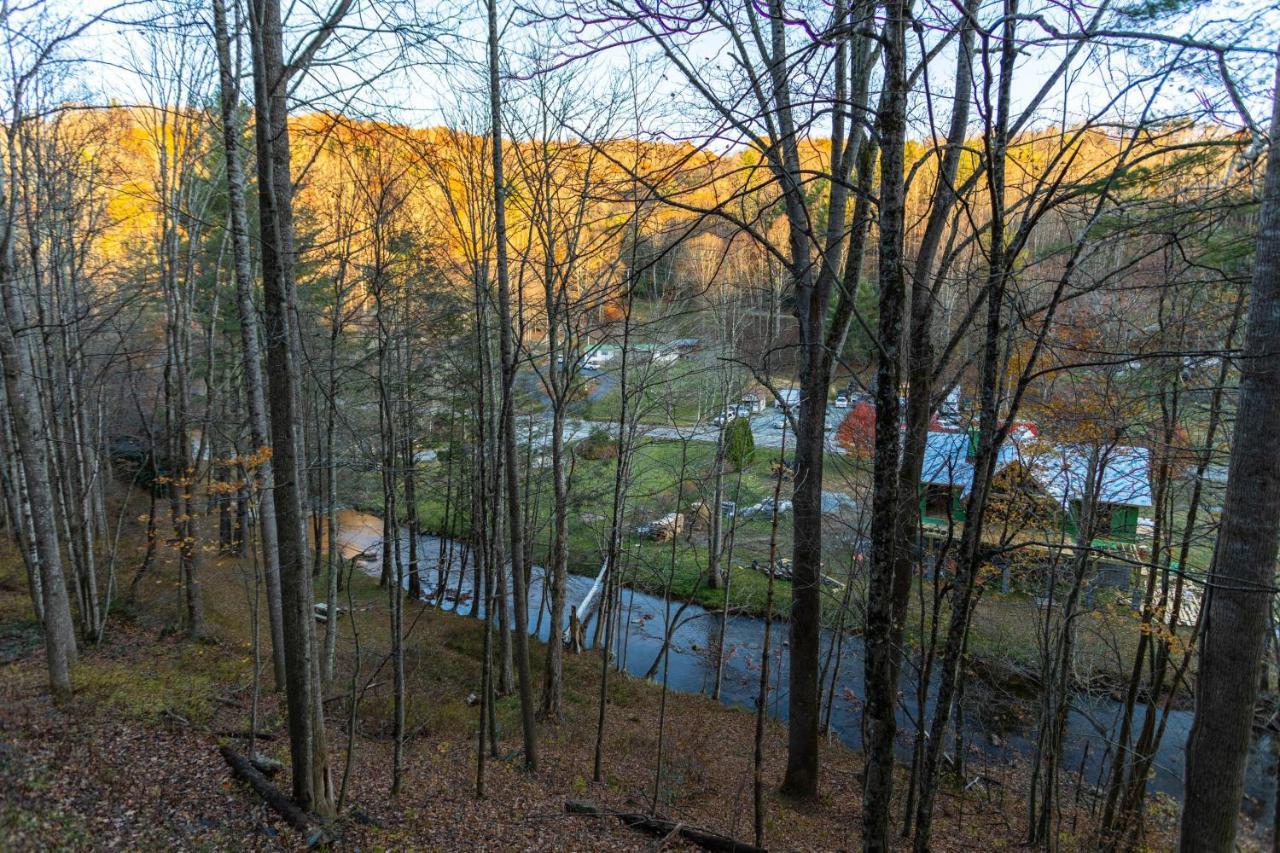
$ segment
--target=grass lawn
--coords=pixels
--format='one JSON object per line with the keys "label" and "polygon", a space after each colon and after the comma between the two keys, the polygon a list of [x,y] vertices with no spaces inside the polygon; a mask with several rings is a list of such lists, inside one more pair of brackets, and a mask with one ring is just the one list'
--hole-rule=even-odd
{"label": "grass lawn", "polygon": [[[625,582],[634,587],[719,609],[724,606],[724,592],[706,585],[708,530],[703,526],[672,541],[660,542],[634,534],[637,525],[670,513],[680,506],[691,519],[690,508],[702,501],[711,506],[714,496],[714,445],[703,442],[650,441],[636,449],[631,468],[623,548]],[[569,468],[568,560],[570,572],[593,576],[599,571],[607,546],[616,466],[614,459],[587,459],[574,455]],[[749,567],[754,559],[762,566],[768,565],[770,521],[768,514],[737,521],[731,572],[729,609],[759,615],[765,610],[767,578]],[[778,451],[757,447],[754,461],[740,472],[725,471],[722,488],[723,498],[746,508],[773,494],[773,482],[769,471]],[[549,469],[537,470],[528,495],[536,519],[528,532],[535,561],[548,562],[552,536],[551,523],[552,495]],[[438,488],[421,490],[429,495],[419,502],[420,518],[426,530],[444,530],[444,491]],[[830,483],[858,480],[846,457],[829,456]],[[790,558],[792,537],[790,513],[779,518],[777,551],[780,558]],[[780,579],[775,583],[775,613],[785,613],[790,607],[790,583]],[[834,564],[843,564],[838,537],[849,532],[833,521],[829,534]],[[783,483],[782,499],[790,499],[791,483]],[[828,573],[843,577],[847,565]],[[453,530],[462,530],[463,521],[455,517]],[[727,534],[731,518],[721,520]]]}
{"label": "grass lawn", "polygon": [[[697,442],[651,441],[636,449],[629,488],[623,562],[623,582],[636,588],[718,610],[725,608],[724,591],[706,585],[707,533],[705,529],[661,543],[635,534],[636,525],[703,501],[712,503],[714,444]],[[1033,595],[1021,590],[1003,596],[994,582],[981,597],[970,635],[970,653],[976,658],[1021,671],[1039,666],[1041,613]],[[607,544],[615,471],[613,459],[588,459],[573,455],[569,472],[568,558],[570,572],[593,576],[599,571]],[[1134,616],[1118,593],[1113,603],[1101,598],[1099,607],[1079,617],[1077,668],[1082,674],[1127,672],[1137,635]],[[738,521],[732,558],[721,563],[730,573],[729,611],[760,616],[765,610],[767,577],[751,568],[753,560],[764,566],[768,563],[770,521],[767,515]],[[771,462],[778,452],[757,447],[755,460],[740,473],[725,472],[723,498],[732,501],[738,489],[738,506],[747,507],[772,494]],[[853,601],[865,599],[865,563],[853,564],[850,531],[832,522],[825,531],[826,575],[854,582]],[[529,532],[534,560],[546,564],[551,544],[551,487],[549,469],[538,469],[530,484],[529,499],[535,520]],[[868,499],[868,472],[850,457],[831,455],[826,460],[826,482],[833,488]],[[929,636],[931,591],[926,580],[924,616],[920,611],[919,581],[913,587],[906,638],[916,649]],[[443,529],[444,489],[419,489],[426,496],[418,507],[425,530]],[[793,540],[790,514],[778,520],[778,556],[789,559]],[[791,583],[780,579],[775,582],[774,613],[785,617],[791,605]],[[836,589],[824,588],[824,622],[835,623],[842,596]],[[862,629],[859,606],[846,616],[845,627],[855,631]],[[430,483],[444,477],[438,463],[421,478]],[[790,498],[791,483],[784,483],[783,498]]]}
{"label": "grass lawn", "polygon": [[[630,380],[629,394],[635,395],[636,389],[640,389],[638,397],[632,396],[630,403],[641,423],[661,425],[692,425],[718,411],[722,404],[718,396],[717,367],[715,362],[700,356],[691,356],[670,364],[646,366],[636,369]],[[621,390],[615,378],[619,365],[613,364],[609,371],[591,378],[591,382],[609,382],[609,389],[593,398],[583,399],[569,405],[569,416],[577,418],[612,422],[617,420],[621,405]],[[627,373],[632,374],[633,368],[629,364]]]}

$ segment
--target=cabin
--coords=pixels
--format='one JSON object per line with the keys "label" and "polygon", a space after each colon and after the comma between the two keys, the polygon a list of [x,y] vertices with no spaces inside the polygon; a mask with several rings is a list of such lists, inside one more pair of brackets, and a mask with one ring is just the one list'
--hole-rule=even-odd
{"label": "cabin", "polygon": [[621,347],[612,344],[598,343],[587,347],[583,354],[582,364],[586,369],[598,369],[618,359],[621,354]]}
{"label": "cabin", "polygon": [[638,361],[642,363],[651,362],[655,364],[667,364],[677,361],[680,357],[680,353],[676,350],[672,349],[665,345],[653,343],[635,343],[631,348],[636,355]]}
{"label": "cabin", "polygon": [[1082,504],[1090,489],[1091,476],[1097,486],[1096,529],[1107,531],[1099,538],[1114,543],[1133,543],[1138,541],[1138,522],[1142,509],[1151,510],[1152,500],[1149,480],[1150,458],[1147,448],[1120,446],[1102,449],[1075,445],[1055,448],[1051,452],[1037,455],[1031,466],[1031,474],[1064,510],[1061,517],[1062,530],[1069,536],[1076,536],[1082,515]]}
{"label": "cabin", "polygon": [[[927,436],[920,486],[920,513],[925,524],[944,527],[965,521],[967,496],[973,484],[974,437],[969,433],[930,431]],[[1002,467],[1014,458],[1014,449],[1006,444],[996,465]]]}
{"label": "cabin", "polygon": [[[1149,452],[1144,448],[1120,446],[1104,449],[1075,445],[1050,445],[1039,442],[1010,441],[1002,445],[997,460],[991,505],[998,515],[1023,527],[1059,530],[1069,538],[1077,537],[1091,472],[1096,472],[1098,524],[1105,531],[1099,544],[1126,544],[1138,542],[1139,515],[1152,504],[1149,480]],[[920,486],[920,512],[925,525],[944,528],[965,521],[965,506],[974,476],[975,439],[972,433],[928,433]]]}

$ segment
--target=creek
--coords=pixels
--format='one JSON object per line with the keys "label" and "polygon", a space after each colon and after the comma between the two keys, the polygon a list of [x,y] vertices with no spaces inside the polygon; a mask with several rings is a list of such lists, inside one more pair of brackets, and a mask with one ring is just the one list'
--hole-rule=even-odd
{"label": "creek", "polygon": [[[614,651],[624,670],[642,677],[655,662],[672,619],[677,617],[665,666],[670,689],[712,695],[723,622],[724,654],[720,700],[729,705],[753,710],[758,692],[765,620],[749,616],[724,616],[694,604],[685,605],[625,587],[620,594],[622,620]],[[1035,750],[1035,713],[1005,699],[993,701],[1000,693],[979,683],[967,690],[964,712],[967,777],[979,776],[985,766],[1026,764]],[[1064,739],[1063,769],[1081,772],[1085,789],[1100,783],[1111,763],[1123,705],[1109,697],[1074,693]],[[830,716],[830,730],[853,750],[861,747],[861,699],[864,695],[863,643],[859,636],[846,636],[843,641]],[[470,615],[472,606],[471,564],[460,581],[462,544],[423,534],[418,541],[423,595],[432,599],[442,565],[450,565],[448,588],[442,608]],[[1185,746],[1192,722],[1192,711],[1172,710],[1147,790],[1182,800]],[[1275,789],[1275,760],[1271,733],[1254,738],[1248,767],[1243,808],[1260,829],[1269,826]],[[359,557],[362,570],[376,577],[380,570],[382,520],[374,516],[346,510],[339,512],[339,546],[345,558]],[[789,653],[786,623],[773,624],[769,714],[786,720]],[[915,724],[917,685],[911,665],[904,665],[900,684],[898,756],[909,763]],[[543,643],[552,635],[543,593],[541,567],[534,567],[529,592],[529,626]],[[584,599],[595,579],[570,573],[566,585],[566,609]],[[835,635],[825,629],[822,636],[822,660],[827,660]],[[585,624],[586,646],[592,645],[596,615]],[[1076,783],[1063,781],[1063,797],[1076,797]],[[932,714],[936,684],[931,684],[925,708]],[[1140,725],[1145,706],[1138,706],[1134,726]],[[831,673],[827,671],[823,696],[831,689]]]}

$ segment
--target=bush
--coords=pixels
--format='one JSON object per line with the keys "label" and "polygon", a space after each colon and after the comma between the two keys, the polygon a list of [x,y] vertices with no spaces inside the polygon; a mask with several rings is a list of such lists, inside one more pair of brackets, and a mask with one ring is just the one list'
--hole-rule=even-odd
{"label": "bush", "polygon": [[578,443],[576,450],[580,458],[592,460],[602,460],[615,458],[617,454],[617,448],[616,443],[607,430],[596,426],[587,437]]}
{"label": "bush", "polygon": [[836,439],[839,445],[860,459],[870,458],[874,449],[874,442],[876,411],[874,406],[867,402],[863,401],[853,406],[837,428]]}
{"label": "bush", "polygon": [[754,459],[755,449],[754,440],[749,420],[745,418],[737,418],[730,423],[726,429],[725,436],[725,457],[731,467],[735,470],[741,470],[749,466]]}

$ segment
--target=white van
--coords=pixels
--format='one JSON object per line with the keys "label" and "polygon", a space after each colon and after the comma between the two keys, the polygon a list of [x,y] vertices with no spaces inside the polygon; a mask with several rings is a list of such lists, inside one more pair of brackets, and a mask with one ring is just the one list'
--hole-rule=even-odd
{"label": "white van", "polygon": [[779,390],[775,398],[775,405],[777,408],[794,410],[798,407],[801,401],[801,393],[799,389],[791,388]]}

